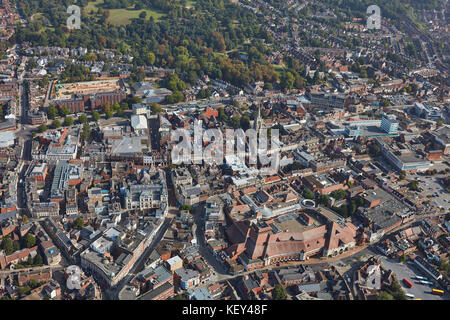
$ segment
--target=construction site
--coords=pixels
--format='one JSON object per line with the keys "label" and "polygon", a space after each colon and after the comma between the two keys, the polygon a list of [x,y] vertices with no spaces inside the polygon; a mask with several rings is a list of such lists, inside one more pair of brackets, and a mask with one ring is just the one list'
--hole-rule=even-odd
{"label": "construction site", "polygon": [[104,80],[84,82],[68,83],[63,84],[59,83],[55,83],[54,87],[54,91],[52,97],[56,100],[62,100],[71,99],[75,95],[88,95],[101,93],[112,92],[118,91],[122,89],[122,80],[118,79],[113,79],[111,80]]}

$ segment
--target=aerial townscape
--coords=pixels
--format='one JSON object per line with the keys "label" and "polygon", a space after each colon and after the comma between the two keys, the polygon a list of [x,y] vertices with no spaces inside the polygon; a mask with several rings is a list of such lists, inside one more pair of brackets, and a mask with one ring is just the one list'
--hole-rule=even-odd
{"label": "aerial townscape", "polygon": [[[444,0],[237,0],[0,0],[0,300],[450,300],[450,3]],[[381,9],[379,15],[371,15],[371,4]],[[78,14],[67,9],[71,4],[80,9]]]}

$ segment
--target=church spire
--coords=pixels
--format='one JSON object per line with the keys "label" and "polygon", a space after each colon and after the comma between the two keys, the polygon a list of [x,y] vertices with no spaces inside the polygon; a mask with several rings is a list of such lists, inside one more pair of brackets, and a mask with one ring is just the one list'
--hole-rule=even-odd
{"label": "church spire", "polygon": [[256,119],[255,118],[255,123],[254,128],[256,132],[260,132],[260,131],[262,128],[262,119],[260,109],[260,104],[258,107],[258,115]]}

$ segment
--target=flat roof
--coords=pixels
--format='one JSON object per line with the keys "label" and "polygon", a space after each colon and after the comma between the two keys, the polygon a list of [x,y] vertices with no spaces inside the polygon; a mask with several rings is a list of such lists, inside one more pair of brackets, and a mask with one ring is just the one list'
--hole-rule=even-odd
{"label": "flat roof", "polygon": [[111,151],[112,154],[128,154],[139,153],[143,152],[143,149],[147,149],[148,148],[147,144],[143,144],[141,140],[144,140],[148,142],[149,138],[147,137],[137,137],[123,136],[121,140],[114,140]]}
{"label": "flat roof", "polygon": [[313,221],[313,223],[309,225],[309,226],[303,223],[299,218],[299,217],[298,213],[291,213],[286,215],[280,216],[276,218],[274,223],[278,229],[282,232],[298,232],[300,233],[308,230],[313,229],[319,225],[321,224],[318,221],[311,217]]}

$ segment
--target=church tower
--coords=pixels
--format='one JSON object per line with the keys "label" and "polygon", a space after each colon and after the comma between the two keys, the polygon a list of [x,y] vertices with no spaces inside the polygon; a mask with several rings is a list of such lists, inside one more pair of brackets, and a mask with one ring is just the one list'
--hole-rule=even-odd
{"label": "church tower", "polygon": [[263,120],[261,116],[260,110],[260,106],[258,106],[258,115],[256,119],[255,118],[254,127],[255,131],[258,133],[260,132],[262,128]]}

